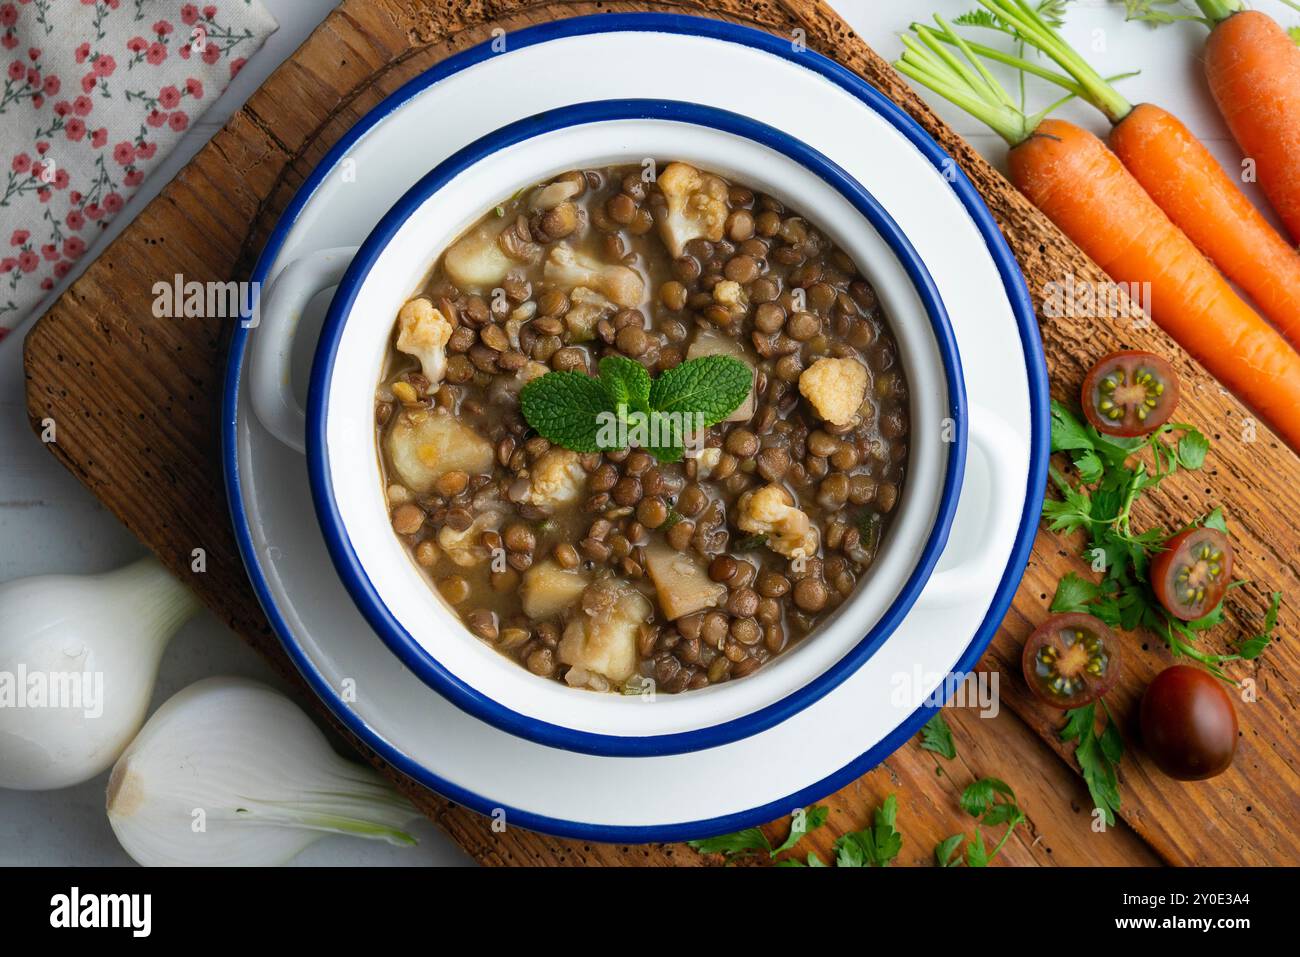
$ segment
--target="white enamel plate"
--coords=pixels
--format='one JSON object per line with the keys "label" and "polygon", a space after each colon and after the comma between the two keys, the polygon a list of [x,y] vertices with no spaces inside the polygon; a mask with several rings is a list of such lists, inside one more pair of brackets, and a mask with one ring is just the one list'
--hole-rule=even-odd
{"label": "white enamel plate", "polygon": [[[858,671],[807,709],[757,735],[704,751],[656,757],[603,757],[550,748],[504,733],[455,708],[406,669],[372,632],[336,576],[313,512],[305,460],[266,433],[250,412],[246,374],[248,329],[239,329],[232,344],[221,427],[227,486],[235,527],[251,580],[287,653],[337,717],[396,767],[451,799],[524,828],[592,840],[624,842],[679,840],[761,823],[828,794],[884,759],[929,717],[924,701],[951,673],[971,670],[1002,618],[1023,572],[1041,505],[1047,456],[1047,389],[1041,347],[1022,277],[991,216],[961,172],[910,119],[861,80],[830,61],[763,33],[710,20],[672,15],[632,14],[575,18],[507,35],[503,53],[484,45],[451,58],[393,94],[337,144],[301,188],[265,248],[252,279],[269,281],[287,264],[317,250],[359,245],[393,202],[440,161],[471,141],[523,117],[594,98],[654,97],[699,103],[739,113],[779,129],[826,155],[871,192],[912,242],[946,304],[961,357],[970,409],[970,446],[958,510],[938,571],[974,567],[974,577],[955,586],[951,576],[937,576],[895,632]],[[302,318],[298,372],[305,372],[325,303],[317,301]]]}

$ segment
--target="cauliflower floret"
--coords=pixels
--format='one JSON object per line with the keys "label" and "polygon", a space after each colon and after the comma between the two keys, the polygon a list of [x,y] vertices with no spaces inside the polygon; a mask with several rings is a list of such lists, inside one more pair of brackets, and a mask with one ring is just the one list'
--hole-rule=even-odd
{"label": "cauliflower floret", "polygon": [[808,515],[793,505],[793,499],[787,490],[777,484],[770,484],[762,488],[745,493],[739,500],[737,523],[740,529],[753,533],[768,535],[766,546],[788,558],[811,558],[818,548],[818,535]]}
{"label": "cauliflower floret", "polygon": [[659,223],[661,236],[674,257],[682,255],[684,246],[692,239],[704,238],[715,243],[723,238],[725,224],[729,214],[727,185],[718,177],[702,173],[697,169],[685,163],[673,162],[659,175],[658,184],[666,202],[666,215]]}
{"label": "cauliflower floret", "polygon": [[405,487],[417,493],[429,492],[441,475],[454,470],[461,470],[471,475],[490,472],[495,459],[493,445],[475,431],[450,415],[420,409],[401,412],[384,440],[396,476]]}
{"label": "cauliflower floret", "polygon": [[637,639],[639,626],[648,619],[652,611],[651,603],[645,596],[624,582],[611,579],[601,579],[589,586],[583,594],[580,609],[565,630],[557,648],[559,662],[581,669],[575,677],[581,677],[587,686],[594,686],[586,673],[594,673],[620,685],[634,674],[637,666]]}
{"label": "cauliflower floret", "polygon": [[738,282],[731,280],[724,280],[715,284],[712,293],[716,303],[730,307],[748,305],[743,288]]}
{"label": "cauliflower floret", "polygon": [[532,468],[531,482],[527,501],[531,504],[549,511],[574,501],[580,496],[587,479],[587,474],[581,463],[579,454],[568,449],[553,447],[539,458]]}
{"label": "cauliflower floret", "polygon": [[564,315],[564,321],[570,332],[572,342],[584,342],[593,339],[596,334],[596,326],[601,319],[610,316],[618,309],[609,299],[585,287],[576,287],[570,294],[571,307]]}
{"label": "cauliflower floret", "polygon": [[471,525],[462,531],[457,531],[449,525],[444,525],[437,534],[437,541],[447,557],[458,566],[469,567],[482,563],[491,557],[491,551],[481,543],[483,533],[489,531],[499,531],[503,522],[504,510],[498,502],[493,505],[479,510]]}
{"label": "cauliflower floret", "polygon": [[567,243],[559,243],[551,249],[544,266],[543,278],[548,283],[567,290],[584,287],[602,295],[617,305],[626,308],[636,307],[641,301],[644,293],[644,281],[638,273],[627,266],[607,264],[577,252]]}
{"label": "cauliflower floret", "polygon": [[826,421],[839,426],[849,425],[855,420],[865,397],[868,384],[868,372],[860,362],[850,358],[821,358],[801,374],[799,381],[799,390],[810,402],[819,416]]}
{"label": "cauliflower floret", "polygon": [[397,350],[418,358],[424,376],[432,386],[442,381],[446,366],[446,346],[453,331],[453,324],[426,298],[416,298],[403,305],[398,315],[399,333],[396,344]]}
{"label": "cauliflower floret", "polygon": [[700,450],[695,456],[697,463],[697,477],[702,480],[709,478],[721,459],[722,449],[718,447],[707,447]]}
{"label": "cauliflower floret", "polygon": [[504,252],[499,241],[508,224],[489,222],[479,226],[459,239],[445,251],[443,261],[444,267],[449,277],[461,290],[481,292],[499,285],[511,268],[518,264]]}

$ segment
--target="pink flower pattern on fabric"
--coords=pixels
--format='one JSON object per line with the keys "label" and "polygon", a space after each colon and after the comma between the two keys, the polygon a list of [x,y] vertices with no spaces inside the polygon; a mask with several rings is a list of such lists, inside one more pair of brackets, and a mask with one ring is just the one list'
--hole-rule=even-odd
{"label": "pink flower pattern on fabric", "polygon": [[161,0],[0,0],[0,227],[0,338],[23,323],[37,304],[88,250],[98,235],[185,132],[220,94],[277,25],[258,0],[226,0],[202,5]]}

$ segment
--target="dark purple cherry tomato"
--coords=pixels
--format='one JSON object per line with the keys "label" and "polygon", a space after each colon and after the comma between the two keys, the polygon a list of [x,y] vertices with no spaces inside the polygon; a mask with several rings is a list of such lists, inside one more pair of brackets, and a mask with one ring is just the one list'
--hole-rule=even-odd
{"label": "dark purple cherry tomato", "polygon": [[1113,633],[1103,622],[1091,615],[1080,613],[1056,614],[1042,623],[1027,639],[1022,655],[1022,668],[1025,679],[1034,695],[1049,705],[1062,709],[1077,708],[1095,700],[1112,687],[1119,675],[1120,661],[1118,643]]}
{"label": "dark purple cherry tomato", "polygon": [[1177,664],[1160,673],[1148,687],[1141,701],[1140,720],[1143,743],[1150,757],[1163,772],[1173,778],[1186,781],[1201,780],[1218,775],[1231,765],[1238,739],[1238,724],[1234,708],[1222,681],[1202,669]]}
{"label": "dark purple cherry tomato", "polygon": [[1157,597],[1170,614],[1182,620],[1197,619],[1212,611],[1222,599],[1231,580],[1233,553],[1228,537],[1217,529],[1202,527],[1185,530],[1165,542],[1163,550],[1151,560],[1149,579]]}
{"label": "dark purple cherry tomato", "polygon": [[1179,382],[1169,362],[1153,353],[1138,351],[1120,351],[1105,356],[1090,370],[1084,381],[1081,398],[1085,416],[1098,431],[1119,437],[1132,437],[1149,433],[1168,421],[1179,400]]}

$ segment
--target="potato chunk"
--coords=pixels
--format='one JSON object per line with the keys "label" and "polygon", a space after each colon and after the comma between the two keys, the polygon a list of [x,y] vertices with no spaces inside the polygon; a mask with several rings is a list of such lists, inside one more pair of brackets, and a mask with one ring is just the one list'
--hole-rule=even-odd
{"label": "potato chunk", "polygon": [[565,569],[553,561],[547,560],[531,566],[524,574],[520,592],[523,610],[531,619],[540,620],[558,615],[577,601],[590,582],[589,576],[581,571]]}
{"label": "potato chunk", "polygon": [[[687,360],[712,355],[723,355],[738,359],[753,369],[752,364],[746,356],[744,348],[738,340],[724,333],[706,329],[698,334],[687,350]],[[753,417],[756,406],[755,391],[751,384],[751,389],[745,400],[723,421],[728,422],[738,422],[747,421]]]}
{"label": "potato chunk", "polygon": [[727,592],[725,585],[711,581],[706,570],[693,556],[662,544],[654,544],[646,547],[646,564],[651,579],[655,585],[660,606],[671,621],[701,610],[715,607]]}
{"label": "potato chunk", "polygon": [[796,507],[790,493],[780,485],[770,484],[762,488],[747,492],[737,502],[737,524],[740,529],[757,534],[767,534],[767,547],[788,558],[813,557],[818,547],[818,535],[808,515]]}
{"label": "potato chunk", "polygon": [[589,341],[595,338],[597,325],[602,318],[610,317],[617,311],[617,307],[607,298],[585,287],[575,287],[570,294],[571,307],[564,315],[564,321],[571,335],[571,342],[578,343]]}
{"label": "potato chunk", "polygon": [[801,374],[799,381],[799,390],[810,403],[821,418],[835,425],[848,425],[854,422],[865,398],[868,382],[868,370],[859,362],[850,358],[821,358]]}
{"label": "potato chunk", "polygon": [[399,335],[395,345],[398,350],[415,357],[419,360],[424,377],[433,385],[440,383],[444,377],[446,365],[446,346],[453,332],[453,324],[426,298],[415,298],[403,305],[398,315]]}
{"label": "potato chunk", "polygon": [[448,414],[419,410],[401,412],[385,438],[389,460],[398,479],[409,489],[418,493],[429,492],[438,478],[449,471],[460,470],[471,475],[490,472],[495,458],[492,445],[473,429]]}
{"label": "potato chunk", "polygon": [[447,249],[443,258],[444,269],[453,282],[463,290],[481,292],[497,286],[516,263],[502,250],[498,240],[506,224],[488,222],[479,226],[463,236]]}
{"label": "potato chunk", "polygon": [[691,239],[704,238],[715,243],[722,239],[729,210],[727,203],[728,188],[720,178],[703,173],[689,164],[675,162],[668,165],[658,178],[659,187],[666,201],[666,215],[659,223],[662,239],[674,257],[681,256],[685,246]]}
{"label": "potato chunk", "polygon": [[646,597],[625,582],[612,579],[601,579],[589,586],[582,596],[582,604],[576,615],[566,628],[557,648],[558,658],[562,663],[600,675],[617,685],[634,675],[637,664],[637,641],[639,626],[648,619],[652,611],[651,603]]}

